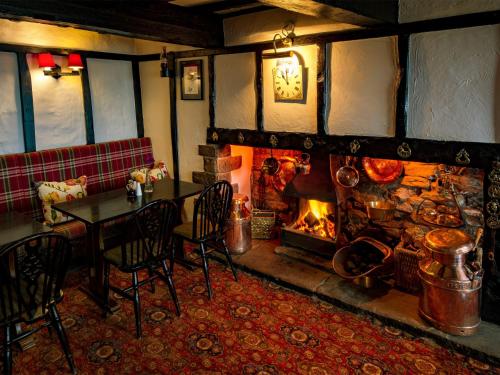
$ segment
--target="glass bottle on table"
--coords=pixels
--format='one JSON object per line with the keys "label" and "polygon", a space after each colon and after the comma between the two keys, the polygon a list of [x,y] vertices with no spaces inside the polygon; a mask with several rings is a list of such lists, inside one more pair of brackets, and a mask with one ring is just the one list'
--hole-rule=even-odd
{"label": "glass bottle on table", "polygon": [[148,169],[146,175],[144,190],[145,193],[152,193],[153,191],[153,185],[152,183],[150,169]]}

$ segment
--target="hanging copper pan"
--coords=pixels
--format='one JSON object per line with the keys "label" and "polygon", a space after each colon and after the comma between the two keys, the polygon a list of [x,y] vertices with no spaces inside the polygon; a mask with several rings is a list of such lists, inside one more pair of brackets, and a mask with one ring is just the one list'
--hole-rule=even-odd
{"label": "hanging copper pan", "polygon": [[401,161],[397,160],[384,159],[380,159],[364,157],[362,160],[362,164],[365,171],[368,177],[374,182],[381,184],[388,184],[393,182],[399,178],[403,170],[403,165]]}

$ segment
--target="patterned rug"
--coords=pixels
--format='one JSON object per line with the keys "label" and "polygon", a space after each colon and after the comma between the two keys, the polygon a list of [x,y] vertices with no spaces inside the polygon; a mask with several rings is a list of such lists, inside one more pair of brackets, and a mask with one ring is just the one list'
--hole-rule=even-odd
{"label": "patterned rug", "polygon": [[[133,306],[131,302],[120,300],[121,309],[104,320],[98,307],[76,287],[86,280],[84,271],[70,273],[64,299],[59,308],[80,375],[126,374],[259,374],[264,375],[287,374],[450,374],[500,374],[500,370],[448,350],[427,339],[418,338],[367,317],[357,315],[240,272],[240,282],[234,282],[231,273],[212,260],[210,267],[215,299],[208,302],[202,270],[188,271],[177,265],[174,279],[181,304],[182,316],[177,318],[166,286],[158,281],[155,295],[145,286],[141,295],[143,330],[143,339],[136,339]],[[14,351],[14,374],[68,374],[69,370],[55,333],[52,337],[44,330],[35,335],[36,347],[23,352]],[[131,280],[129,275],[113,273],[112,284],[125,286]]]}

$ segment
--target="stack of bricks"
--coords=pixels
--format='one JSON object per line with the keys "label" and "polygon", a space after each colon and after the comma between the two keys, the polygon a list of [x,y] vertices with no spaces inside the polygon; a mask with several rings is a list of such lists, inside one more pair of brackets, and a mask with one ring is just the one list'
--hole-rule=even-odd
{"label": "stack of bricks", "polygon": [[[223,145],[211,144],[207,145],[198,145],[198,154],[204,158],[204,172],[194,171],[192,174],[192,178],[193,182],[208,186],[217,181],[225,180],[231,183],[231,171],[239,169],[242,164],[242,155],[231,156],[231,149],[230,145]],[[238,185],[233,183],[233,188],[236,193],[238,190]]]}

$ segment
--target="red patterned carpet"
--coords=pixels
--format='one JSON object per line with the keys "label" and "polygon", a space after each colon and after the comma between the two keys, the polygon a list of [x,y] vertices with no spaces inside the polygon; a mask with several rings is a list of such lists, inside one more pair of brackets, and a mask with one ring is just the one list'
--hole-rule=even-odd
{"label": "red patterned carpet", "polygon": [[[166,286],[158,284],[155,295],[144,287],[141,296],[143,319],[143,337],[140,341],[135,338],[133,306],[131,302],[121,300],[121,310],[104,320],[99,309],[76,287],[84,280],[83,273],[72,273],[60,309],[80,375],[111,374],[313,374],[500,374],[500,370],[445,349],[428,340],[419,338],[329,305],[240,272],[240,283],[233,282],[231,273],[215,262],[211,262],[214,298],[210,303],[206,297],[202,270],[191,272],[177,266],[174,277],[183,315],[176,318]],[[44,330],[36,335],[36,348],[14,354],[14,371],[21,374],[68,374],[69,370],[55,334],[51,336]],[[128,282],[127,275],[113,274],[114,284]]]}

